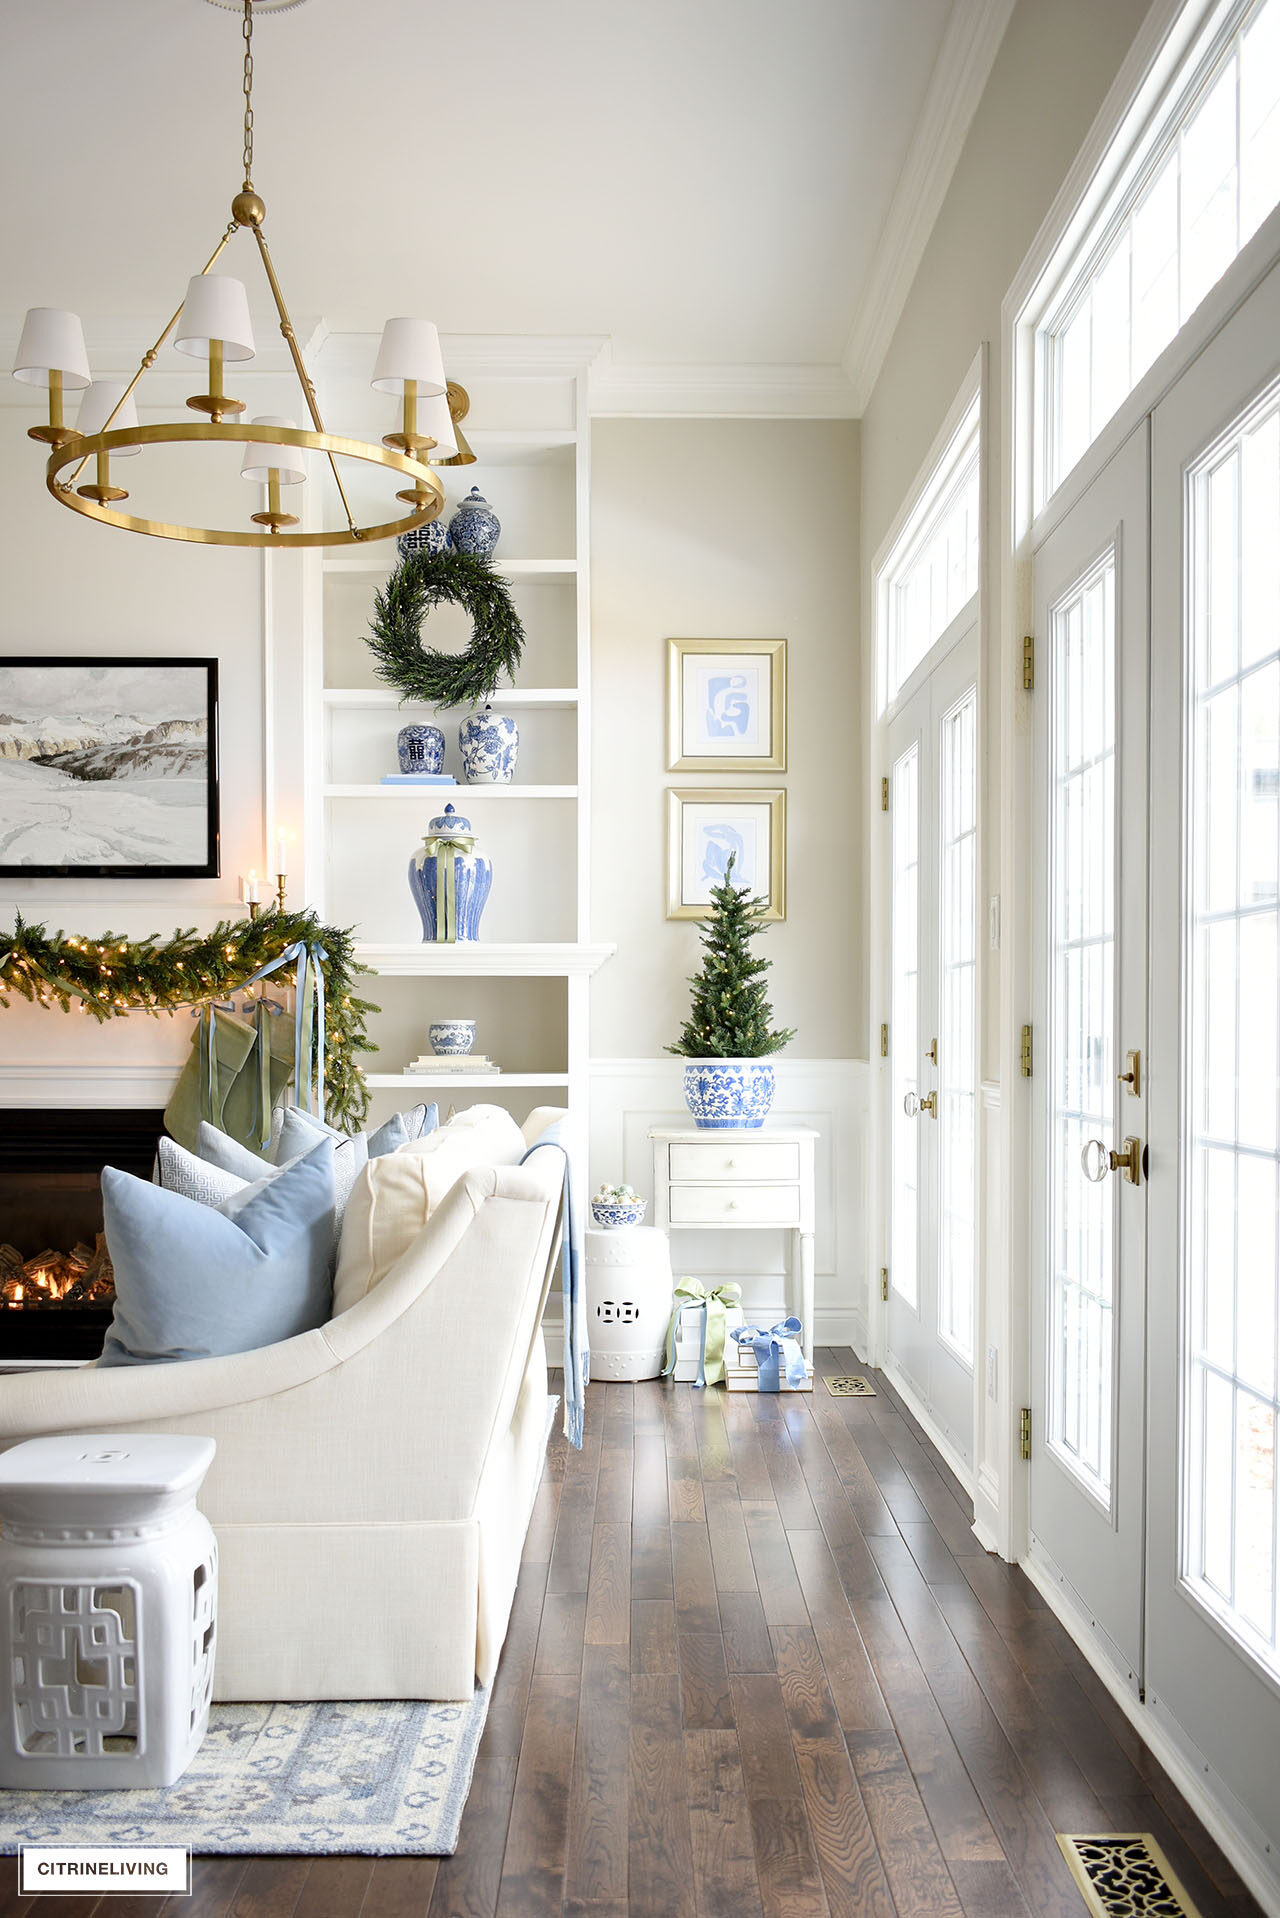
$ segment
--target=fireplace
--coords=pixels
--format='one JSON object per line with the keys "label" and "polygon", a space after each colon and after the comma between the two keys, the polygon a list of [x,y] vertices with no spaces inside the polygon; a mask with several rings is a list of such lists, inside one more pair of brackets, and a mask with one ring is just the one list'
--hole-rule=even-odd
{"label": "fireplace", "polygon": [[151,1177],[157,1142],[164,1130],[163,1111],[137,1108],[99,1109],[0,1108],[0,1361],[83,1360],[98,1356],[111,1315],[112,1278],[102,1234],[101,1170],[107,1163],[145,1178]]}

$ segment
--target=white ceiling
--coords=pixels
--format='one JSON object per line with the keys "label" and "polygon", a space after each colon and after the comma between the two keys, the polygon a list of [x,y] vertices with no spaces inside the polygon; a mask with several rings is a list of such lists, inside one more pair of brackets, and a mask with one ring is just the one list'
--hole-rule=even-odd
{"label": "white ceiling", "polygon": [[[597,0],[312,0],[301,9],[259,19],[256,34],[257,185],[270,208],[267,231],[292,310],[341,331],[375,331],[388,313],[425,313],[451,334],[606,335],[617,361],[649,365],[838,366],[873,279],[896,187],[936,131],[957,32],[994,11],[989,0]],[[93,316],[167,316],[216,240],[240,180],[240,29],[236,14],[192,0],[8,0],[0,106],[0,165],[9,184],[0,225],[9,312],[49,303]],[[224,255],[225,270],[256,278],[247,235]]]}

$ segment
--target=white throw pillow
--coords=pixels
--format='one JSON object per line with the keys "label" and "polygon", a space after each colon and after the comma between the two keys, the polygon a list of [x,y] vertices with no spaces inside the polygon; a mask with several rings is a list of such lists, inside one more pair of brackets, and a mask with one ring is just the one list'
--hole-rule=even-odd
{"label": "white throw pillow", "polygon": [[440,1129],[369,1161],[355,1179],[346,1208],[334,1285],[333,1315],[337,1317],[367,1295],[412,1244],[450,1189],[464,1173],[477,1166],[517,1164],[526,1149],[521,1130],[504,1108],[486,1105],[468,1108]]}

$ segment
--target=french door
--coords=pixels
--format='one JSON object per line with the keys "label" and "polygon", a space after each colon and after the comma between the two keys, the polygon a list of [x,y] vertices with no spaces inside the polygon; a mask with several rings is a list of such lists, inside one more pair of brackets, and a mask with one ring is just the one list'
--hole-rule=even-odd
{"label": "french door", "polygon": [[1188,1739],[1243,1828],[1273,1851],[1280,1834],[1280,1643],[1277,1628],[1276,1424],[1280,1403],[1277,1215],[1280,1204],[1280,830],[1280,268],[1275,268],[1193,364],[1153,415],[1153,538],[1152,865],[1150,1183],[1150,1441],[1147,1594],[1147,1704]]}
{"label": "french door", "polygon": [[1135,1691],[1141,1689],[1146,1215],[1142,1154],[1146,1139],[1146,887],[1148,580],[1148,426],[1144,421],[1072,509],[1042,536],[1035,552],[1037,844],[1038,854],[1032,1216],[1037,1271],[1032,1291],[1032,1452],[1029,1519],[1033,1553],[1085,1614]]}
{"label": "french door", "polygon": [[891,965],[890,1021],[891,1183],[887,1341],[889,1358],[966,1463],[972,1460],[975,1291],[977,754],[976,625],[970,608],[940,644],[943,656],[890,721]]}

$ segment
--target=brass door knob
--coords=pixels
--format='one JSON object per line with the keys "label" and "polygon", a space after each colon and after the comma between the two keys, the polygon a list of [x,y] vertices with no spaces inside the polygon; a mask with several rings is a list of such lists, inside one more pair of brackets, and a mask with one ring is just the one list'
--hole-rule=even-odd
{"label": "brass door knob", "polygon": [[911,1090],[904,1095],[904,1113],[911,1118],[918,1117],[921,1112],[926,1112],[936,1120],[937,1116],[937,1091],[924,1096],[920,1096]]}
{"label": "brass door knob", "polygon": [[1120,1152],[1110,1148],[1102,1141],[1097,1139],[1089,1140],[1081,1150],[1081,1168],[1089,1182],[1100,1183],[1113,1171],[1120,1170],[1126,1182],[1138,1185],[1141,1181],[1141,1142],[1134,1136],[1124,1138]]}

